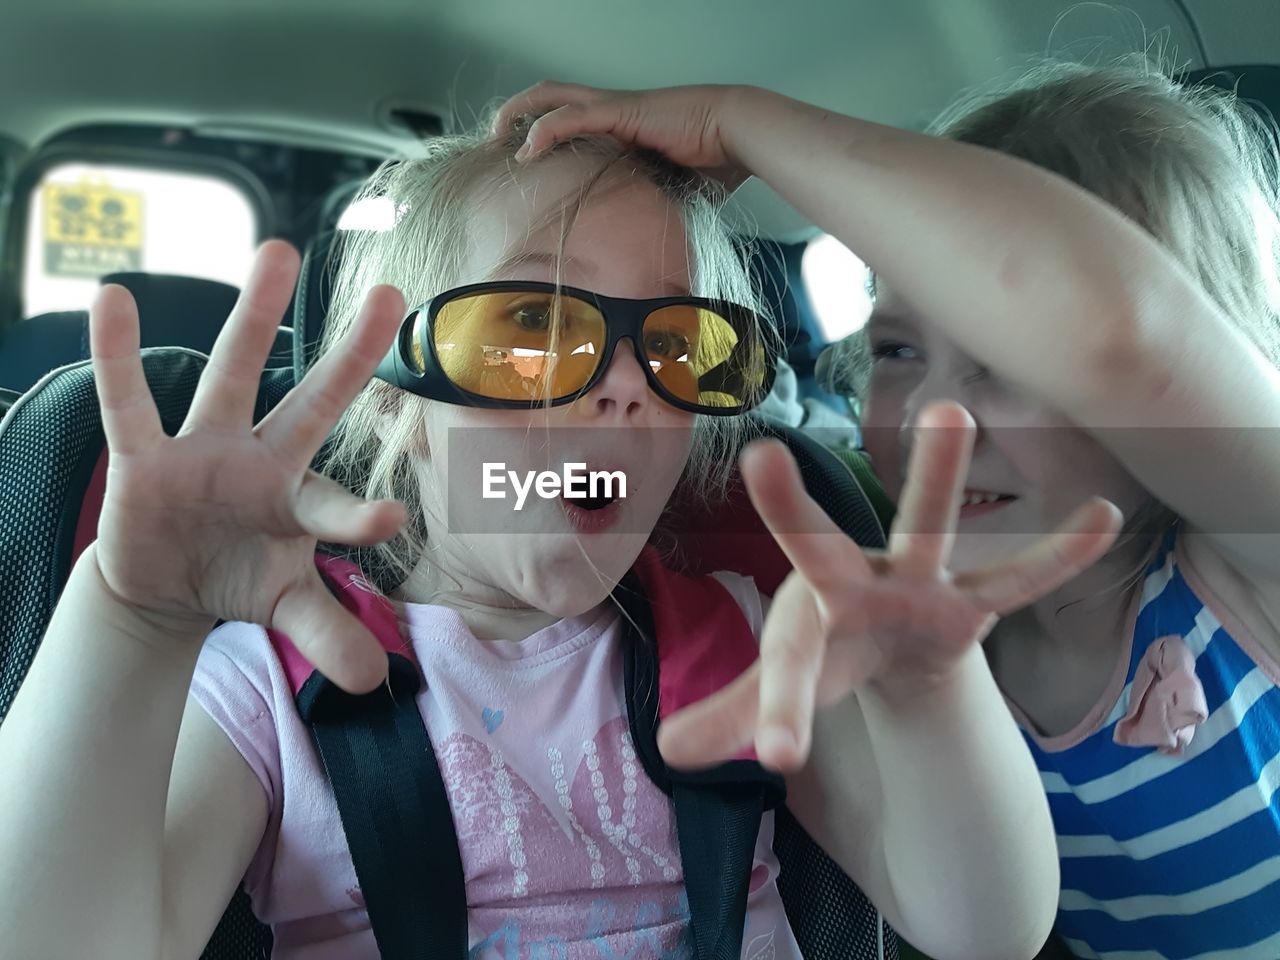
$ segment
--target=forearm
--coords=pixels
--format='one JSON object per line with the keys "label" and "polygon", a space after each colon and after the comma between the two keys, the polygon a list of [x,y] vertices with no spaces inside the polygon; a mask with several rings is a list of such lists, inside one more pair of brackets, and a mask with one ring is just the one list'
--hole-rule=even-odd
{"label": "forearm", "polygon": [[884,796],[880,830],[883,868],[901,921],[918,948],[946,960],[963,957],[1000,958],[1032,957],[1048,934],[1056,909],[1059,875],[1053,830],[1046,799],[1034,763],[1000,696],[978,646],[973,647],[940,688],[909,698],[889,698],[867,689],[859,697]]}
{"label": "forearm", "polygon": [[180,644],[114,600],[104,585],[90,551],[77,564],[30,671],[0,732],[0,930],[5,931],[7,953],[32,959],[98,956],[157,957],[162,933],[163,848],[166,796],[179,726],[199,644]]}
{"label": "forearm", "polygon": [[[730,98],[723,135],[737,159],[803,214],[858,253],[907,302],[993,371],[1068,410],[1101,379],[1123,371],[1131,378],[1140,340],[1158,337],[1156,327],[1197,293],[1167,253],[1146,233],[1085,191],[1035,166],[992,151],[851,118],[748,87]],[[1059,323],[1027,322],[1050,311]]]}

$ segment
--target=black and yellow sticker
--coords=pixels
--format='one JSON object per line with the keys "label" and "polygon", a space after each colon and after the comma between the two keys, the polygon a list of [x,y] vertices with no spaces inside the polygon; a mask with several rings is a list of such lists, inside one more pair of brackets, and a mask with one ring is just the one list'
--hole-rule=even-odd
{"label": "black and yellow sticker", "polygon": [[112,272],[141,270],[142,266],[143,231],[143,195],[137,192],[118,189],[100,180],[86,180],[75,184],[49,183],[43,186],[45,269],[47,275],[65,277],[97,278]]}

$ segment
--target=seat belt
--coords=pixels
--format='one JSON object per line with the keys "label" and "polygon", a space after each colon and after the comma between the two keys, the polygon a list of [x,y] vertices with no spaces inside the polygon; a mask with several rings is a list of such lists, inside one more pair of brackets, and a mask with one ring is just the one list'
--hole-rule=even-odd
{"label": "seat belt", "polygon": [[[748,630],[745,638],[751,649],[725,649],[716,632],[698,629],[700,619],[717,608],[702,592],[723,590],[721,586],[676,575],[656,576],[654,555],[642,556],[635,569],[646,574],[647,590],[634,570],[625,575],[614,595],[628,624],[624,652],[624,684],[630,728],[637,755],[649,778],[672,798],[697,960],[740,960],[751,872],[762,815],[785,800],[785,784],[780,775],[765,770],[755,759],[733,759],[707,770],[688,772],[669,769],[657,748],[660,709],[664,715],[700,698],[699,692],[677,689],[660,681],[659,664],[663,659],[673,681],[679,673],[698,671],[700,654],[711,654],[726,671],[709,682],[717,688],[755,659],[755,643]],[[669,634],[677,618],[690,628],[675,636]],[[715,614],[702,623],[710,627]]]}
{"label": "seat belt", "polygon": [[415,702],[419,681],[417,668],[402,656],[390,654],[390,684],[363,696],[352,696],[315,673],[296,698],[299,712],[310,729],[331,784],[373,933],[383,960],[465,960],[469,951],[464,875],[450,807],[433,748]]}
{"label": "seat belt", "polygon": [[[403,649],[397,616],[383,597],[363,589],[358,569],[344,561],[317,558],[324,580],[336,597],[370,629],[388,651],[389,671],[387,684],[361,696],[347,693],[314,670],[297,691],[296,705],[313,738],[331,784],[370,924],[383,960],[467,960],[469,943],[464,874],[451,810],[436,755],[415,699],[423,684],[417,664],[396,650]],[[292,681],[299,671],[295,648],[289,658],[282,657]],[[282,636],[273,632],[272,642],[280,652]]]}

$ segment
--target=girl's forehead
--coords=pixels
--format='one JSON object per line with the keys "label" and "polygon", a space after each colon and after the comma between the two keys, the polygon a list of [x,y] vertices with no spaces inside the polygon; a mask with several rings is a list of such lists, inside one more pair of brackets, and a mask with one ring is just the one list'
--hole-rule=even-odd
{"label": "girl's forehead", "polygon": [[673,294],[689,291],[689,247],[680,212],[652,183],[640,177],[607,177],[594,184],[583,202],[580,195],[587,176],[581,163],[551,163],[546,168],[529,171],[479,204],[470,221],[464,283],[492,279],[554,279],[558,274],[567,284],[595,289],[612,273],[655,274]]}
{"label": "girl's forehead", "polygon": [[877,278],[875,286],[875,293],[872,310],[867,325],[905,327],[914,330],[922,330],[926,327],[919,315],[907,302],[898,295],[894,289]]}
{"label": "girl's forehead", "polygon": [[934,364],[953,358],[956,362],[974,364],[975,360],[935,323],[930,322],[929,318],[896,293],[893,288],[877,282],[875,302],[866,327],[872,333],[878,332],[888,337],[897,336],[909,337],[915,346],[923,346]]}

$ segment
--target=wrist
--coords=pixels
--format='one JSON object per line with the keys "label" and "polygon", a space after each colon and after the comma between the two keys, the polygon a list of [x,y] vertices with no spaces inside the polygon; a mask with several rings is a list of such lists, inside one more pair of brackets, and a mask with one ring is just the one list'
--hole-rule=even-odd
{"label": "wrist", "polygon": [[909,711],[914,713],[933,704],[961,697],[973,683],[994,683],[981,646],[976,643],[947,669],[928,673],[893,674],[875,678],[866,685],[860,699],[880,710],[890,712]]}
{"label": "wrist", "polygon": [[101,567],[95,541],[86,548],[72,570],[64,594],[77,583],[92,596],[104,622],[122,634],[136,639],[143,644],[166,650],[198,648],[199,644],[216,625],[216,617],[158,610],[128,599],[111,586]]}
{"label": "wrist", "polygon": [[719,111],[719,136],[727,157],[735,164],[742,167],[747,174],[753,174],[748,157],[752,147],[760,141],[761,117],[767,113],[771,101],[786,99],[764,88],[748,85],[731,85],[724,88]]}

